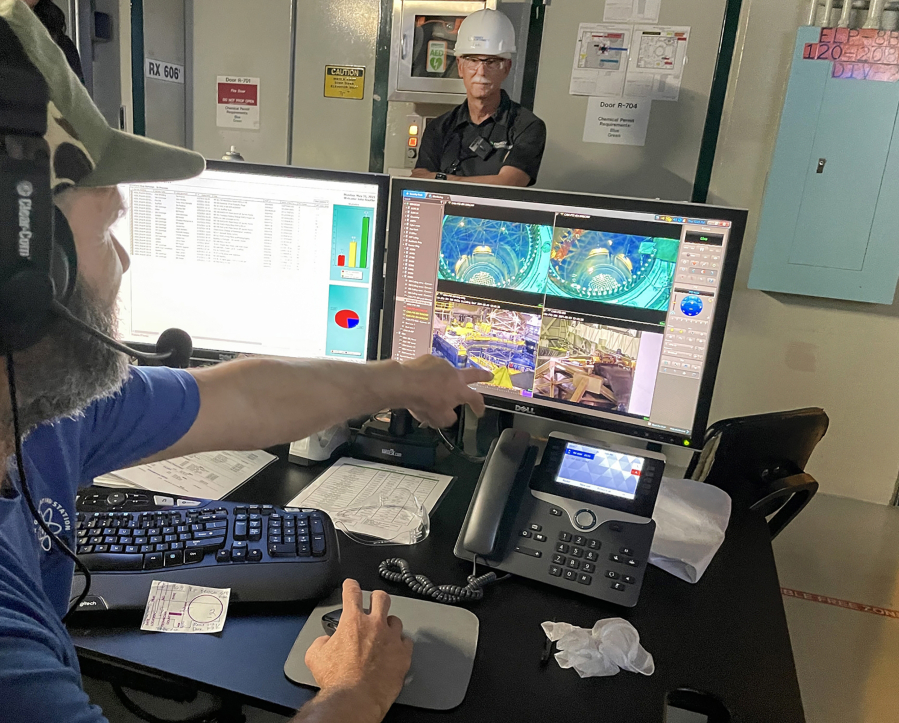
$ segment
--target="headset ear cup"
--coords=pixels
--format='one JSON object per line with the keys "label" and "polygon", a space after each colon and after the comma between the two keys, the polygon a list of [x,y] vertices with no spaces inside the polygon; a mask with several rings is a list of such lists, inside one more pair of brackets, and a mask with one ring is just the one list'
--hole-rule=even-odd
{"label": "headset ear cup", "polygon": [[71,296],[74,289],[77,275],[77,254],[72,232],[67,220],[61,210],[54,206],[54,234],[50,272],[54,287],[54,299],[62,304],[66,305]]}

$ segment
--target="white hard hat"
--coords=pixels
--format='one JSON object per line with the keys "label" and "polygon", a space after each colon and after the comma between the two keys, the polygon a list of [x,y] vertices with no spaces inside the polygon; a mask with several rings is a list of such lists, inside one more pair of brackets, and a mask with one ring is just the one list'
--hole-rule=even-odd
{"label": "white hard hat", "polygon": [[515,43],[515,32],[512,23],[506,15],[496,10],[490,9],[484,9],[475,12],[465,18],[459,28],[454,53],[457,57],[467,55],[490,55],[509,59],[516,50]]}

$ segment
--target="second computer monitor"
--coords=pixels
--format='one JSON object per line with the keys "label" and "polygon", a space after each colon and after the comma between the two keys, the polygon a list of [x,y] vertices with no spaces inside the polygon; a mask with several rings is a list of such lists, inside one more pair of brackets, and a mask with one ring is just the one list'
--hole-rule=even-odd
{"label": "second computer monitor", "polygon": [[393,180],[381,355],[403,360],[431,352],[459,367],[474,366],[494,372],[493,381],[479,387],[492,407],[608,429],[672,444],[702,444],[746,217],[745,211],[679,203],[413,180]]}
{"label": "second computer monitor", "polygon": [[382,289],[382,271],[388,187],[387,176],[226,162],[211,162],[198,178],[176,182],[125,185],[127,212],[113,230],[131,255],[131,270],[124,276],[119,303],[119,333],[124,342],[151,347],[163,330],[174,326],[191,333],[198,358],[212,360],[245,354],[338,359],[361,362],[376,356]]}

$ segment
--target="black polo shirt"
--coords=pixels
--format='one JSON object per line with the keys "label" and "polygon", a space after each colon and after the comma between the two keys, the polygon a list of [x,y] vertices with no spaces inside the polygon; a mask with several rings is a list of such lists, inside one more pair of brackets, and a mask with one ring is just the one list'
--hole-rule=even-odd
{"label": "black polo shirt", "polygon": [[416,168],[423,168],[429,171],[461,176],[496,175],[504,165],[520,169],[530,177],[530,186],[536,181],[545,146],[546,130],[544,122],[527,109],[512,100],[505,91],[501,91],[501,100],[497,111],[478,126],[473,123],[469,113],[467,101],[429,122],[422,136]]}

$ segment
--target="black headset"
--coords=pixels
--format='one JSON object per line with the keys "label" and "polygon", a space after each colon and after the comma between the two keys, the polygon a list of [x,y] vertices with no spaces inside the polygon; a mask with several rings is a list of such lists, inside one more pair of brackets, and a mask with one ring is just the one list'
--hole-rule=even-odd
{"label": "black headset", "polygon": [[28,59],[17,37],[7,23],[0,22],[0,201],[0,355],[23,350],[33,345],[45,336],[55,317],[54,306],[67,304],[74,288],[77,268],[77,257],[71,230],[62,212],[55,206],[51,184],[51,161],[49,147],[45,139],[49,90],[43,75]]}

